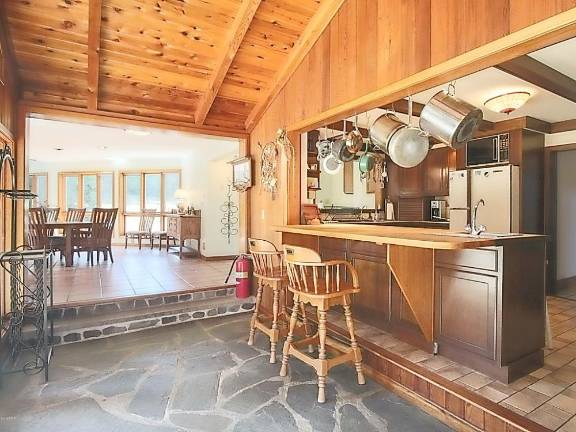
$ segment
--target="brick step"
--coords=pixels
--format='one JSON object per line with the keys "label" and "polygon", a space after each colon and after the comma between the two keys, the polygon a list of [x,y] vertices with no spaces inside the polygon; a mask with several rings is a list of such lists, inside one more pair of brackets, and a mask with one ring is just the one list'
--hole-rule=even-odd
{"label": "brick step", "polygon": [[[142,308],[81,316],[63,317],[54,321],[54,345],[72,343],[103,338],[170,325],[219,316],[245,313],[254,310],[254,298],[238,299],[230,295],[200,300],[181,301]],[[25,338],[33,336],[31,325],[23,329]]]}
{"label": "brick step", "polygon": [[63,319],[80,318],[84,318],[113,313],[125,312],[133,310],[145,310],[151,307],[173,304],[184,303],[214,299],[231,297],[235,295],[235,287],[226,286],[228,287],[211,288],[166,293],[154,294],[129,298],[122,298],[111,300],[102,300],[74,305],[56,305],[49,312],[49,316],[56,321]]}

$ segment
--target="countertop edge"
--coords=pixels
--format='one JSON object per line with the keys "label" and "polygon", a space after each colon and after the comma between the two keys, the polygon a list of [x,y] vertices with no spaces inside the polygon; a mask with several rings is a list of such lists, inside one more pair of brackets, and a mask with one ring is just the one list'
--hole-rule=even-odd
{"label": "countertop edge", "polygon": [[[363,233],[355,233],[351,232],[345,233],[331,231],[325,228],[321,229],[314,229],[312,225],[284,225],[273,227],[275,231],[297,234],[362,241],[383,245],[385,244],[441,250],[451,250],[474,249],[482,247],[499,246],[510,241],[541,238],[546,237],[542,235],[527,235],[494,239],[468,239],[465,241],[452,240],[454,241],[404,238],[399,234],[396,236],[388,236],[384,234],[376,234],[372,235]],[[420,230],[423,228],[414,228],[414,230]]]}

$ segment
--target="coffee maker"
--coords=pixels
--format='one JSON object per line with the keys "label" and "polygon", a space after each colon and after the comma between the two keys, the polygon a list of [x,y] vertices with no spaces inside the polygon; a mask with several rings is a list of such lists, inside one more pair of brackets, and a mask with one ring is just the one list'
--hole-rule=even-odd
{"label": "coffee maker", "polygon": [[431,200],[431,221],[444,221],[448,220],[447,203],[445,200]]}

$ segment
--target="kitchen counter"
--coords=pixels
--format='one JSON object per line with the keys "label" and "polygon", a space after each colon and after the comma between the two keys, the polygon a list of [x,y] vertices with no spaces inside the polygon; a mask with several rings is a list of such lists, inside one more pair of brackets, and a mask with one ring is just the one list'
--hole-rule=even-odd
{"label": "kitchen counter", "polygon": [[309,225],[291,225],[275,227],[278,232],[309,235],[370,242],[382,245],[383,244],[429,249],[448,250],[470,249],[501,245],[507,241],[541,236],[522,234],[513,234],[504,236],[485,234],[479,237],[440,229],[374,225],[335,223],[331,224]]}
{"label": "kitchen counter", "polygon": [[323,260],[347,260],[357,269],[361,291],[353,297],[355,318],[392,333],[401,339],[424,350],[440,354],[504,382],[510,382],[542,366],[545,322],[545,235],[486,235],[477,237],[441,229],[334,223],[335,224],[282,226],[275,228],[282,233],[282,243],[310,248],[318,252]]}

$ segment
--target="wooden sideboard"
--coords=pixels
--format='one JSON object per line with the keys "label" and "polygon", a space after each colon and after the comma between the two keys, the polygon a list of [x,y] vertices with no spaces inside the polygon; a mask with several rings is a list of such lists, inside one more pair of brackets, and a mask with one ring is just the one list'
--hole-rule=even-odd
{"label": "wooden sideboard", "polygon": [[[179,245],[179,257],[182,258],[182,251],[185,240],[196,240],[198,253],[200,254],[201,242],[201,218],[200,214],[189,215],[169,214],[166,217],[166,231],[168,239],[173,238],[177,240]],[[167,251],[169,250],[171,242],[167,241]]]}

